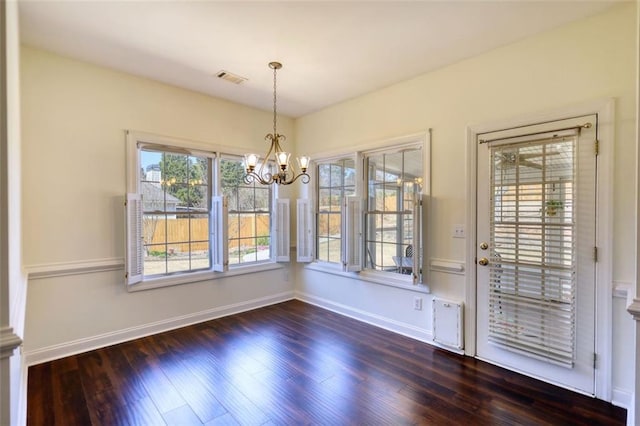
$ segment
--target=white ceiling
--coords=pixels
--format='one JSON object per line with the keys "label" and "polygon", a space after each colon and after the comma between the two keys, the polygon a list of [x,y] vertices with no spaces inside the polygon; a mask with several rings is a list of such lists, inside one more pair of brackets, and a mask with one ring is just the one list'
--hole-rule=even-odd
{"label": "white ceiling", "polygon": [[[19,0],[21,38],[23,43],[87,61],[266,110],[272,109],[272,72],[266,64],[275,60],[283,62],[283,69],[278,72],[278,112],[297,118],[328,106],[427,72],[569,22],[600,12],[613,5],[617,0],[597,1],[388,1],[296,1],[282,2],[260,1],[54,1]],[[214,75],[222,69],[248,78],[241,86],[218,79]]]}

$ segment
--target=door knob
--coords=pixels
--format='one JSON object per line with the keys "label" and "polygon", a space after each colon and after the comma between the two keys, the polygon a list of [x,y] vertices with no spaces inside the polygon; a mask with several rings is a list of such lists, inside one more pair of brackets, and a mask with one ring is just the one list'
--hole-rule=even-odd
{"label": "door knob", "polygon": [[484,242],[483,241],[480,245],[480,249],[485,250],[487,250],[489,246],[488,247],[488,243]]}
{"label": "door knob", "polygon": [[488,265],[489,261],[488,259],[483,257],[484,258],[482,258],[477,262],[481,265],[484,266]]}

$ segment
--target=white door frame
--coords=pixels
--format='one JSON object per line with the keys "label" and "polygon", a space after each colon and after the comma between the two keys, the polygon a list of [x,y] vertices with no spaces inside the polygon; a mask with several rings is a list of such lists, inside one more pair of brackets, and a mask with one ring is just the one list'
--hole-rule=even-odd
{"label": "white door frame", "polygon": [[598,250],[598,262],[596,268],[596,285],[595,296],[596,304],[595,345],[597,356],[595,375],[595,397],[611,402],[612,394],[611,379],[612,357],[612,272],[613,188],[614,108],[614,99],[605,99],[555,110],[521,116],[511,119],[467,126],[466,174],[467,194],[466,228],[468,237],[466,243],[466,266],[465,301],[466,311],[464,316],[465,342],[465,355],[476,356],[476,302],[477,298],[475,257],[477,233],[476,213],[477,201],[476,197],[477,181],[477,134],[519,126],[564,119],[591,114],[598,114],[598,126],[599,152],[597,161],[596,228],[596,238]]}

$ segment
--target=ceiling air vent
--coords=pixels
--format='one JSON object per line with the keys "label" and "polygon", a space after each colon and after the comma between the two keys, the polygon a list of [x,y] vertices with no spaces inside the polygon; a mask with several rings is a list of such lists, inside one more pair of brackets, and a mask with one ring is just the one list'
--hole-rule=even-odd
{"label": "ceiling air vent", "polygon": [[247,80],[248,79],[224,70],[222,70],[217,73],[216,74],[217,77],[223,80],[236,84],[241,84]]}

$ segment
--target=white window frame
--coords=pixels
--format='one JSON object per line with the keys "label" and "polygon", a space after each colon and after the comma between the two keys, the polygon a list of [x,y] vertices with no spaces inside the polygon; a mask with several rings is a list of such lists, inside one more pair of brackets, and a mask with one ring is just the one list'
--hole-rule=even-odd
{"label": "white window frame", "polygon": [[[280,216],[277,211],[278,205],[283,199],[277,199],[278,189],[277,185],[272,185],[269,203],[270,209],[269,239],[270,243],[270,255],[268,259],[246,262],[229,264],[229,269],[234,269],[247,267],[253,265],[258,265],[276,262],[289,262],[282,257],[277,255],[277,245],[282,240],[289,241],[290,237],[285,233],[285,228],[276,226],[275,220]],[[237,160],[242,161],[242,157],[234,154],[229,154],[225,152],[218,155],[218,161],[214,172],[216,173],[216,190],[218,194],[222,194],[222,177],[220,173],[221,170],[219,164],[219,160]],[[286,230],[288,233],[289,224],[287,216]]]}
{"label": "white window frame", "polygon": [[[360,164],[358,153],[350,153],[346,155],[324,159],[314,162],[313,169],[316,174],[314,186],[314,193],[315,195],[312,206],[312,221],[313,235],[312,247],[314,247],[313,254],[313,259],[309,260],[323,265],[328,268],[346,271],[358,271],[353,266],[349,266],[345,256],[346,244],[344,239],[348,229],[346,223],[347,216],[346,203],[346,196],[341,201],[341,240],[340,244],[341,250],[339,262],[333,262],[319,259],[317,249],[318,245],[317,224],[317,218],[320,213],[317,205],[319,200],[318,185],[320,177],[318,171],[319,166],[329,164],[334,164],[339,161],[353,160],[356,175],[354,193],[351,197],[360,195],[362,182],[357,177],[361,175]],[[302,231],[298,230],[299,234]]]}
{"label": "white window frame", "polygon": [[[210,233],[216,231],[216,238],[210,238],[210,248],[212,255],[212,264],[209,270],[193,271],[145,278],[143,273],[135,263],[139,258],[131,245],[126,244],[125,263],[125,283],[128,291],[137,291],[211,280],[226,277],[283,268],[281,264],[277,263],[274,254],[274,246],[277,235],[272,235],[272,255],[270,260],[242,265],[238,265],[232,269],[228,270],[228,253],[226,248],[227,230],[219,228],[222,223],[217,219],[212,219]],[[210,174],[213,195],[212,204],[221,194],[218,172],[219,167],[217,159],[221,155],[227,154],[236,156],[242,154],[225,147],[218,147],[197,142],[136,131],[126,131],[126,188],[127,198],[135,200],[140,191],[140,144],[154,147],[160,150],[165,148],[169,151],[178,149],[192,155],[208,156],[213,159]],[[125,242],[131,243],[136,238],[130,238],[136,233],[135,222],[130,224],[129,217],[136,218],[130,204],[125,212]],[[222,218],[226,220],[226,213],[215,212],[212,206],[212,216],[223,214]],[[277,188],[273,188],[273,197],[277,200]],[[271,204],[275,210],[276,201]],[[140,251],[143,246],[140,240]],[[132,265],[128,259],[134,261]],[[221,205],[227,204],[220,201]]]}
{"label": "white window frame", "polygon": [[[416,204],[413,210],[414,225],[413,230],[412,242],[416,255],[413,256],[413,271],[418,270],[422,270],[423,272],[417,274],[414,272],[410,275],[405,275],[394,272],[379,271],[374,269],[367,268],[365,263],[362,268],[362,274],[370,275],[374,280],[389,280],[402,285],[423,285],[424,267],[424,253],[423,246],[424,240],[420,234],[423,232],[422,222],[424,218],[418,221],[414,220],[420,216],[422,210],[421,205],[423,197],[419,196]],[[388,146],[363,152],[363,167],[369,156],[382,153],[391,153],[414,149],[424,152],[428,147],[425,141],[414,141],[402,143],[392,144]],[[423,182],[426,186],[425,171],[429,166],[426,162],[423,155]],[[364,233],[367,210],[363,206],[362,231]],[[366,243],[366,239],[362,237],[363,251],[363,261],[365,261],[364,256],[367,252]],[[365,206],[367,202],[368,190],[363,190],[363,202]],[[369,171],[363,170],[363,181],[366,182]],[[422,259],[423,266],[418,264],[418,259]],[[421,191],[420,195],[424,193],[424,185]]]}
{"label": "white window frame", "polygon": [[[422,282],[413,283],[413,276],[372,270],[363,268],[365,248],[363,236],[364,228],[364,210],[360,215],[360,223],[354,228],[345,227],[347,211],[343,208],[343,230],[350,231],[343,236],[342,264],[323,262],[319,262],[314,252],[313,261],[305,265],[305,268],[357,279],[365,281],[427,293],[430,291],[426,281],[428,277],[428,240],[426,236],[428,227],[429,207],[429,199],[431,188],[431,129],[426,132],[400,137],[360,146],[356,146],[349,151],[342,151],[331,153],[325,157],[315,160],[313,170],[320,164],[342,159],[352,156],[356,159],[356,196],[360,199],[359,206],[363,206],[365,194],[366,176],[363,170],[364,164],[364,155],[377,152],[407,148],[414,146],[420,146],[423,153],[423,178],[422,190],[421,227],[414,241],[419,241],[422,247]],[[353,254],[343,247],[354,247],[353,240],[357,238],[361,253],[355,253],[355,258],[359,257],[360,267],[346,261],[355,259]],[[312,222],[316,220],[314,198],[318,196],[316,185],[308,193],[309,202],[313,207]],[[317,236],[313,235],[313,246],[317,245]],[[306,231],[299,226],[298,235]],[[315,229],[316,223],[311,223],[311,229]]]}

